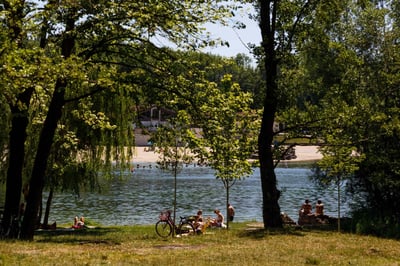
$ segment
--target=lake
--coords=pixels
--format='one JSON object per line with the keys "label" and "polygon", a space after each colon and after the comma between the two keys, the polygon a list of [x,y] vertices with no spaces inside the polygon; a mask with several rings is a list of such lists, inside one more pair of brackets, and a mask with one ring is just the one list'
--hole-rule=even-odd
{"label": "lake", "polygon": [[[82,194],[78,197],[70,193],[56,193],[53,201],[49,223],[56,221],[60,224],[72,222],[75,216],[83,216],[92,221],[105,225],[119,225],[154,224],[158,219],[159,212],[165,209],[173,209],[173,196],[174,180],[173,175],[169,172],[158,169],[154,167],[139,168],[132,172],[119,173],[119,177],[108,182],[109,186],[100,193],[87,192]],[[201,208],[205,217],[214,216],[213,210],[218,207],[225,215],[225,190],[222,182],[216,179],[211,168],[190,166],[183,169],[177,176],[177,216],[193,215]],[[321,199],[325,205],[325,213],[332,216],[337,216],[337,188],[333,186],[327,189],[320,189],[309,181],[310,169],[304,168],[276,168],[278,186],[282,193],[279,203],[282,211],[286,213],[296,221],[299,208],[307,197],[315,205],[316,199]],[[237,182],[230,190],[230,202],[236,209],[235,221],[262,221],[262,198],[259,169],[257,168],[252,176]],[[348,210],[348,204],[342,203],[341,211],[342,217]],[[47,193],[44,194],[44,207]]]}

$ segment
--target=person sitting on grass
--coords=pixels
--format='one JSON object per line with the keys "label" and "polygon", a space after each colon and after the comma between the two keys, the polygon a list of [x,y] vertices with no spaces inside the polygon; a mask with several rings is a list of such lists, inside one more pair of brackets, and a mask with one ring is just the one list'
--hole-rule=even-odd
{"label": "person sitting on grass", "polygon": [[214,212],[217,216],[215,219],[211,219],[210,224],[211,226],[218,227],[224,227],[222,228],[226,227],[224,223],[224,217],[220,211],[221,210],[215,209]]}
{"label": "person sitting on grass", "polygon": [[318,216],[324,216],[324,205],[321,200],[318,200],[316,205],[315,208],[316,212],[315,210],[315,215]]}
{"label": "person sitting on grass", "polygon": [[203,219],[202,210],[198,210],[197,215],[195,217],[194,226],[196,230],[196,232],[203,232],[204,228],[205,230],[204,225],[205,225],[203,221]]}
{"label": "person sitting on grass", "polygon": [[78,219],[77,215],[74,219],[74,223],[72,227],[72,228],[76,229],[80,229],[84,228],[85,224],[84,226],[84,219],[83,215],[80,219]]}
{"label": "person sitting on grass", "polygon": [[299,212],[299,216],[308,216],[312,215],[312,206],[309,201],[307,198],[301,207],[300,211]]}

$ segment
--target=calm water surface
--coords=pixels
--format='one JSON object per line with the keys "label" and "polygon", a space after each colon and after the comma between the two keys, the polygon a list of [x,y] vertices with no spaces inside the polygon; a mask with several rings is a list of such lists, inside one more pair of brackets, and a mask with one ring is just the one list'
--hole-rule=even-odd
{"label": "calm water surface", "polygon": [[[106,225],[118,225],[149,224],[156,223],[160,210],[173,208],[173,196],[174,180],[171,172],[164,172],[153,167],[136,169],[134,173],[123,173],[120,177],[110,182],[110,186],[100,193],[87,192],[78,197],[69,193],[56,193],[54,198],[49,222],[56,221],[61,224],[71,222],[75,216],[84,216],[88,219]],[[213,216],[213,209],[218,208],[225,212],[225,190],[221,181],[216,179],[211,168],[200,167],[187,167],[177,176],[177,214],[182,216],[195,214],[199,208],[203,209],[204,216]],[[310,170],[305,168],[277,168],[276,171],[279,189],[282,191],[279,203],[282,211],[287,213],[296,221],[298,210],[305,198],[310,199],[314,204],[317,199],[322,199],[325,205],[325,214],[337,216],[337,189],[333,187],[322,190],[309,181]],[[260,185],[260,175],[257,168],[251,177],[239,181],[230,189],[230,201],[236,210],[236,221],[262,221],[261,211],[262,205],[262,195]],[[348,204],[343,204],[341,211],[342,215],[346,214]],[[48,195],[44,194],[44,201]]]}

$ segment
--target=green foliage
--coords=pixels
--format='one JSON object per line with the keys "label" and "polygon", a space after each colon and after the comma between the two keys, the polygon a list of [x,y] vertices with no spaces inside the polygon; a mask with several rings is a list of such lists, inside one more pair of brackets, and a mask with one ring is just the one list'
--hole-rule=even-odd
{"label": "green foliage", "polygon": [[[281,145],[295,145],[298,138],[308,138],[310,142],[320,144],[324,157],[318,164],[319,181],[325,183],[346,181],[350,193],[359,200],[355,209],[371,208],[375,210],[376,224],[383,224],[394,214],[398,216],[400,199],[395,191],[399,189],[399,169],[398,142],[400,134],[399,125],[399,48],[399,5],[393,1],[281,1],[265,1],[258,4],[269,2],[264,8],[271,13],[264,18],[273,19],[272,12],[276,6],[276,26],[272,23],[263,30],[275,30],[272,41],[264,34],[264,42],[267,48],[272,49],[268,44],[274,43],[273,52],[268,54],[269,68],[273,69],[273,55],[279,60],[279,69],[277,79],[278,91],[271,91],[269,99],[276,98],[265,106],[278,106],[275,121],[280,123],[280,129],[273,134],[283,133],[278,136]],[[270,88],[275,89],[271,81]]]}
{"label": "green foliage", "polygon": [[186,112],[181,110],[177,112],[176,116],[168,121],[166,125],[159,127],[154,133],[151,140],[156,152],[160,153],[160,158],[157,163],[161,169],[170,169],[176,172],[182,169],[184,164],[190,164],[194,159],[194,155],[190,153],[194,137],[193,129],[190,128],[190,124],[189,118]]}
{"label": "green foliage", "polygon": [[[359,149],[355,143],[358,136],[356,132],[345,132],[343,128],[349,128],[353,126],[354,121],[350,120],[349,117],[353,117],[356,115],[357,109],[348,106],[344,104],[337,104],[325,109],[330,114],[334,113],[335,115],[333,119],[331,119],[329,125],[327,125],[319,132],[319,136],[323,136],[323,141],[324,145],[319,149],[323,156],[323,159],[317,163],[319,167],[327,173],[333,180],[342,179],[350,176],[358,170],[360,164],[365,158],[365,154],[359,152]],[[329,109],[333,109],[333,111],[328,111]]]}
{"label": "green foliage", "polygon": [[[300,69],[295,74],[300,78],[303,89],[298,96],[308,104],[298,106],[298,110],[311,110],[318,124],[310,131],[315,138],[323,144],[321,151],[325,157],[317,164],[326,171],[321,181],[326,182],[335,181],[334,176],[348,179],[347,184],[353,197],[360,198],[354,209],[374,209],[369,217],[360,218],[359,231],[375,230],[381,234],[393,214],[398,215],[399,199],[395,190],[399,188],[399,158],[398,154],[399,124],[399,91],[398,58],[399,47],[395,40],[399,38],[399,27],[393,22],[398,20],[398,14],[388,1],[382,1],[378,6],[371,1],[348,1],[347,8],[338,13],[334,24],[316,37],[305,38],[305,48],[301,53]],[[290,122],[303,117],[292,112],[284,114],[281,118],[290,118]],[[376,226],[368,227],[366,221],[373,221]],[[390,222],[396,228],[396,222]]]}
{"label": "green foliage", "polygon": [[202,92],[204,101],[200,107],[202,121],[201,125],[203,146],[209,148],[202,154],[206,159],[207,163],[216,170],[216,177],[225,180],[233,180],[247,176],[252,172],[251,165],[248,160],[255,149],[257,134],[259,127],[257,114],[250,109],[251,99],[250,95],[241,91],[237,83],[232,82],[231,76],[227,75],[221,79],[221,87],[214,86]]}
{"label": "green foliage", "polygon": [[[130,2],[126,1],[92,3],[83,1],[82,3],[68,1],[57,3],[49,0],[41,9],[34,9],[37,3],[27,3],[21,15],[31,15],[21,26],[25,34],[22,38],[30,37],[29,41],[24,39],[25,48],[15,49],[14,39],[7,39],[6,31],[1,31],[1,36],[9,46],[2,46],[2,84],[8,84],[7,89],[2,91],[2,96],[10,103],[15,102],[16,95],[29,87],[35,87],[40,98],[37,105],[33,105],[31,120],[39,125],[44,121],[48,100],[52,93],[56,76],[68,79],[66,101],[81,100],[73,107],[67,106],[64,120],[72,120],[65,123],[72,131],[77,131],[76,135],[80,140],[80,150],[88,152],[96,146],[111,142],[113,146],[121,145],[119,149],[106,149],[106,153],[113,151],[118,152],[105,158],[116,158],[129,159],[128,154],[117,154],[124,151],[123,146],[132,145],[133,134],[128,128],[134,117],[129,101],[133,98],[136,104],[143,104],[143,100],[150,100],[139,96],[154,89],[161,90],[160,86],[154,86],[153,77],[159,82],[172,73],[167,73],[173,59],[166,50],[158,47],[157,40],[162,38],[176,44],[182,48],[188,47],[192,48],[210,44],[212,39],[199,38],[203,30],[199,25],[209,21],[224,21],[231,16],[231,7],[220,1],[204,1],[200,4],[196,1],[159,1],[155,3]],[[60,54],[61,50],[57,48],[61,40],[69,35],[74,41],[74,53],[68,58],[63,58]],[[7,2],[6,8],[15,11],[2,14],[2,22],[11,28],[15,20],[14,14],[17,14],[17,2]],[[70,33],[66,31],[62,23],[68,17],[75,21],[76,28]],[[112,97],[113,101],[104,101],[103,97]],[[163,94],[154,91],[151,96]],[[47,37],[42,36],[42,31],[46,31]],[[82,100],[89,95],[93,97]]]}
{"label": "green foliage", "polygon": [[226,75],[231,75],[232,81],[238,83],[242,91],[252,94],[253,99],[251,106],[254,109],[260,109],[262,106],[262,101],[264,94],[264,81],[262,80],[262,76],[258,69],[252,67],[250,63],[251,59],[243,54],[239,54],[232,58],[223,58],[225,57],[210,54],[206,54],[195,52],[186,52],[181,54],[178,56],[186,58],[186,64],[197,70],[195,71],[200,71],[204,72],[204,77],[207,81],[219,84],[221,83],[221,79]]}
{"label": "green foliage", "polygon": [[178,111],[175,117],[170,119],[167,124],[160,127],[154,132],[151,140],[156,152],[160,153],[160,159],[156,162],[161,169],[169,170],[173,173],[174,179],[174,188],[173,211],[173,217],[174,223],[176,223],[177,195],[177,176],[184,164],[190,164],[193,160],[193,154],[188,153],[190,152],[189,146],[192,146],[193,133],[190,127],[189,118],[185,111]]}
{"label": "green foliage", "polygon": [[[221,80],[219,85],[213,82],[208,82],[204,79],[203,72],[189,72],[192,79],[187,80],[187,74],[179,76],[177,80],[181,84],[182,92],[190,88],[191,97],[177,97],[173,95],[165,95],[164,103],[171,108],[178,109],[174,118],[169,120],[165,125],[158,127],[152,138],[153,144],[161,155],[158,164],[162,169],[171,169],[175,177],[174,218],[176,207],[177,174],[183,165],[196,160],[201,164],[205,163],[214,169],[216,177],[222,180],[227,192],[227,204],[229,199],[229,188],[239,179],[246,177],[252,173],[252,166],[248,160],[255,149],[259,116],[250,108],[251,100],[251,95],[242,91],[237,83],[233,82],[230,75],[225,75]],[[186,109],[182,110],[183,105]]]}
{"label": "green foliage", "polygon": [[394,216],[391,217],[389,216],[384,217],[376,215],[376,211],[372,209],[360,209],[352,213],[355,226],[356,233],[366,235],[374,235],[379,237],[400,239],[400,225],[398,219]]}
{"label": "green foliage", "polygon": [[[133,153],[131,148],[134,144],[132,125],[135,106],[151,104],[151,97],[158,94],[160,102],[172,90],[179,95],[179,78],[175,79],[173,70],[176,59],[161,43],[175,44],[177,48],[192,49],[216,44],[206,36],[201,25],[210,21],[223,23],[232,16],[231,9],[236,9],[235,4],[222,1],[188,1],[137,2],[133,1],[46,1],[42,3],[27,1],[4,1],[1,6],[0,21],[2,25],[0,36],[2,43],[0,54],[0,86],[6,88],[1,91],[1,99],[28,114],[29,124],[20,130],[30,133],[26,143],[27,155],[19,154],[25,159],[23,172],[31,178],[31,193],[35,198],[28,205],[27,213],[35,215],[45,175],[52,177],[46,180],[56,186],[62,182],[55,177],[61,178],[73,168],[88,167],[89,172],[96,168],[110,170],[114,160],[117,168],[127,167]],[[32,98],[23,102],[17,101],[23,93],[33,91]],[[31,102],[29,109],[26,102]],[[5,124],[4,130],[10,128]]]}
{"label": "green foliage", "polygon": [[[21,91],[30,86],[36,86],[39,92],[45,92],[48,98],[52,92],[51,86],[57,76],[69,79],[66,94],[66,101],[79,100],[88,94],[93,96],[76,105],[76,109],[70,108],[73,120],[80,119],[94,130],[98,128],[115,130],[115,124],[126,128],[130,120],[120,118],[133,118],[123,114],[132,112],[127,101],[138,92],[138,85],[142,89],[151,86],[149,74],[165,77],[166,70],[172,59],[164,49],[160,49],[153,42],[161,37],[182,47],[195,47],[207,45],[209,40],[198,37],[203,30],[199,25],[207,21],[228,19],[231,15],[230,9],[221,2],[205,1],[200,4],[196,1],[163,1],[155,3],[130,2],[125,1],[92,3],[85,1],[81,3],[67,1],[60,3],[50,1],[41,9],[31,9],[34,5],[27,4],[26,12],[32,12],[31,19],[22,26],[32,37],[27,49],[17,49],[5,54],[2,65],[4,69],[4,83],[12,84],[4,94],[9,102]],[[57,48],[58,42],[69,34],[74,40],[75,48],[73,56],[64,59]],[[76,28],[73,32],[60,34],[64,27],[60,23],[64,17],[69,17],[75,21]],[[103,133],[101,139],[124,139],[123,144],[127,144],[127,137],[133,136],[124,134],[126,130],[119,129],[117,134]],[[38,47],[42,29],[47,31],[45,47]],[[113,94],[118,97],[113,106],[100,98],[107,97]],[[94,95],[96,91],[110,91],[99,96]],[[146,75],[147,80],[144,84],[140,78]],[[115,111],[119,109],[124,112],[118,116]],[[77,110],[85,106],[86,113]],[[9,3],[11,7],[18,3]],[[126,79],[130,74],[132,78]]]}

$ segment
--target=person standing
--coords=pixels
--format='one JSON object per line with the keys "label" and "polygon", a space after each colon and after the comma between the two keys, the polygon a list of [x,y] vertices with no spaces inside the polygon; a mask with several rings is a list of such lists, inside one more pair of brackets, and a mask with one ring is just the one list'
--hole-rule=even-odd
{"label": "person standing", "polygon": [[235,210],[233,206],[232,205],[228,203],[228,218],[230,222],[231,220],[231,223],[234,219],[235,214]]}

